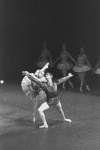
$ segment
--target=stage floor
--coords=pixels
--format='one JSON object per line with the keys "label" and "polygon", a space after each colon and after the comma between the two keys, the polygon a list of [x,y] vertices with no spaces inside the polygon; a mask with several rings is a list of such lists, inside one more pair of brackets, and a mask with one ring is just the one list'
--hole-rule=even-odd
{"label": "stage floor", "polygon": [[[32,105],[32,101],[27,98],[21,89],[20,84],[8,84],[4,83],[6,84],[0,85],[0,150],[100,150],[100,90],[99,88],[95,89],[92,88],[91,92],[85,91],[82,93],[79,92],[78,89],[70,89],[70,88],[65,90],[61,89],[61,87],[58,89],[59,93],[59,97],[61,101],[66,117],[72,120],[72,123],[64,122],[62,122],[60,115],[53,107],[46,111],[45,112],[45,113],[49,127],[48,129],[39,129],[39,125],[43,125],[38,113],[36,114],[37,120],[35,124],[32,121],[32,116],[33,110]],[[38,105],[39,105],[46,100],[41,100]]]}

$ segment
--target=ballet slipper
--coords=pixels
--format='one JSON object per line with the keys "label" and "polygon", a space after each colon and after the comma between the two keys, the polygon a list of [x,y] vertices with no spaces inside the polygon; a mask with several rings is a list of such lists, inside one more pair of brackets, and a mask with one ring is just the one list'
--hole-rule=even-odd
{"label": "ballet slipper", "polygon": [[90,89],[88,85],[86,85],[86,88],[89,92],[90,90]]}
{"label": "ballet slipper", "polygon": [[80,92],[83,92],[82,88],[80,88]]}
{"label": "ballet slipper", "polygon": [[43,125],[38,127],[41,128],[48,128],[48,125],[46,124]]}
{"label": "ballet slipper", "polygon": [[63,121],[70,122],[72,122],[72,120],[68,119],[65,118]]}

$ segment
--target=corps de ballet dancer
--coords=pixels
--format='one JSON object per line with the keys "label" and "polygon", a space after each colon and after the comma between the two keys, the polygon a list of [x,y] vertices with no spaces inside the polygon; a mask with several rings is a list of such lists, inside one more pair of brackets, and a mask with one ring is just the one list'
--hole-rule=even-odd
{"label": "corps de ballet dancer", "polygon": [[[61,61],[57,66],[57,68],[61,70],[64,77],[65,76],[66,76],[68,72],[68,70],[72,68],[73,66],[74,65],[70,62],[68,62],[68,56],[76,65],[76,62],[72,57],[68,51],[66,50],[66,46],[67,45],[63,44],[62,49],[62,51],[60,55],[56,60],[53,65],[55,65],[56,62],[60,59],[61,59]],[[71,79],[68,79],[69,84],[72,88],[73,87],[73,83],[69,80]],[[64,81],[62,86],[65,90],[65,83]]]}
{"label": "corps de ballet dancer", "polygon": [[36,65],[40,68],[44,67],[46,64],[46,63],[50,62],[49,63],[50,68],[52,65],[52,58],[49,51],[46,46],[46,42],[44,40],[43,44],[43,48],[40,55],[35,64]]}
{"label": "corps de ballet dancer", "polygon": [[[32,81],[26,76],[24,76],[24,78],[22,80],[21,85],[22,89],[26,95],[27,96],[33,101],[33,122],[37,121],[36,120],[36,113],[38,101],[46,97],[46,95],[44,91],[39,87],[39,85]],[[31,73],[31,76],[35,76],[42,82],[46,82],[46,80],[44,76],[44,73],[45,71],[48,67],[49,63],[47,63],[41,70],[37,70],[35,73]],[[23,74],[27,73],[27,71],[22,71],[22,75]]]}
{"label": "corps de ballet dancer", "polygon": [[86,72],[90,70],[92,70],[92,68],[87,58],[87,54],[86,56],[84,48],[85,47],[80,48],[80,52],[78,56],[77,63],[77,64],[73,69],[73,71],[78,73],[78,76],[80,80],[80,92],[83,92],[83,85],[85,84],[87,90],[90,91],[90,89],[88,85],[87,86],[85,78],[86,76]]}
{"label": "corps de ballet dancer", "polygon": [[46,102],[43,103],[38,109],[39,114],[41,119],[42,119],[43,125],[38,127],[41,128],[48,128],[48,126],[45,116],[44,111],[48,109],[52,106],[54,106],[61,115],[63,119],[63,121],[72,122],[70,119],[66,119],[64,112],[63,112],[61,103],[58,97],[58,93],[57,86],[61,83],[65,81],[74,75],[71,74],[71,73],[67,76],[57,80],[53,80],[53,76],[52,74],[47,72],[45,76],[45,77],[47,81],[47,82],[44,83],[39,80],[39,79],[34,76],[31,76],[31,74],[26,72],[25,75],[29,77],[28,78],[34,82],[35,82],[43,89],[46,94],[47,98],[46,97]]}

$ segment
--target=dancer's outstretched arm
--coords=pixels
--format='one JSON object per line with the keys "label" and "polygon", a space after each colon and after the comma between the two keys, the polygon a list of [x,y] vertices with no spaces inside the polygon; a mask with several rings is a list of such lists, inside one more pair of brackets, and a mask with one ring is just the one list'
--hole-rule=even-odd
{"label": "dancer's outstretched arm", "polygon": [[92,69],[92,68],[87,58],[87,56],[85,56],[85,60],[88,66]]}
{"label": "dancer's outstretched arm", "polygon": [[61,54],[55,61],[53,64],[54,66],[55,64],[61,57]]}
{"label": "dancer's outstretched arm", "polygon": [[70,72],[68,75],[69,76],[66,76],[57,80],[57,83],[60,84],[65,81],[69,79],[69,78],[73,76]]}
{"label": "dancer's outstretched arm", "polygon": [[49,51],[47,51],[48,53],[48,55],[50,59],[50,60],[52,64],[52,58]]}
{"label": "dancer's outstretched arm", "polygon": [[32,74],[27,71],[22,71],[22,75],[25,75],[26,76],[31,80],[39,85],[41,85],[41,80],[36,77],[35,74],[30,75]]}
{"label": "dancer's outstretched arm", "polygon": [[34,65],[36,65],[40,59],[41,58],[41,54],[37,60]]}
{"label": "dancer's outstretched arm", "polygon": [[76,64],[78,63],[74,60],[74,59],[70,54],[68,51],[68,55],[72,61]]}
{"label": "dancer's outstretched arm", "polygon": [[100,59],[99,61],[95,67],[94,70],[95,71],[100,64]]}
{"label": "dancer's outstretched arm", "polygon": [[49,62],[39,71],[43,72],[48,68],[49,64]]}

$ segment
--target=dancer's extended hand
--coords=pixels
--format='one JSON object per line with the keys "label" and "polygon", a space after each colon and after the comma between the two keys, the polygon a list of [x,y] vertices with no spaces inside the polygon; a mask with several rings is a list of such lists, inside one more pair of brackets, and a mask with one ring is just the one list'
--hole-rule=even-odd
{"label": "dancer's extended hand", "polygon": [[68,75],[69,78],[73,76],[70,72]]}
{"label": "dancer's extended hand", "polygon": [[29,72],[27,71],[22,71],[22,75],[28,76],[29,74]]}

